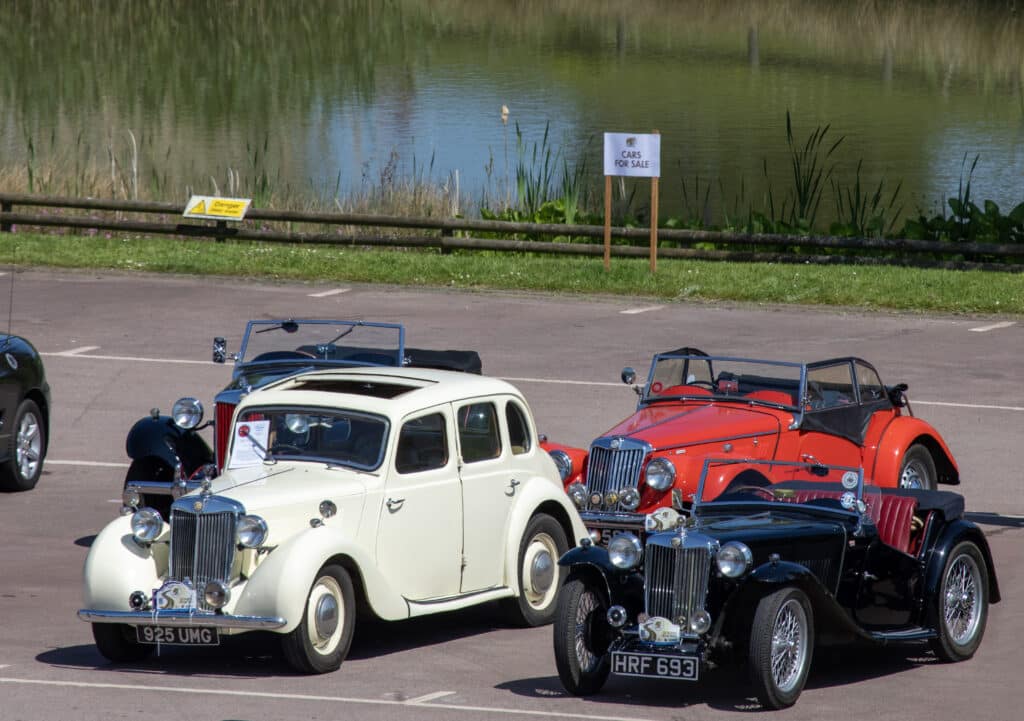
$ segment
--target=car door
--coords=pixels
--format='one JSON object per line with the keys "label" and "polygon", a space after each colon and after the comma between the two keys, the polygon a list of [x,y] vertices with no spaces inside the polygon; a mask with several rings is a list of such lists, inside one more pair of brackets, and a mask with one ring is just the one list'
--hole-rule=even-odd
{"label": "car door", "polygon": [[503,397],[470,399],[454,406],[460,457],[460,472],[464,513],[462,592],[469,592],[492,588],[503,584],[504,575],[505,543],[509,516],[520,480],[515,478],[509,463],[510,450],[507,443],[507,431],[504,427],[504,406],[508,399]]}
{"label": "car door", "polygon": [[408,600],[420,600],[452,597],[459,594],[462,562],[462,493],[459,476],[451,406],[446,405],[417,413],[406,418],[399,429],[394,452],[388,463],[384,494],[380,507],[377,544],[379,568],[388,580]]}

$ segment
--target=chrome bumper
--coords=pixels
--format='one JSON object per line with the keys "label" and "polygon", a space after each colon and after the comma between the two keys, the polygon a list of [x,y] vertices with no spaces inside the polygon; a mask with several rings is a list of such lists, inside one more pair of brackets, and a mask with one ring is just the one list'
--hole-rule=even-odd
{"label": "chrome bumper", "polygon": [[155,495],[169,495],[176,498],[200,487],[201,481],[189,481],[185,482],[175,481],[141,481],[136,480],[125,483],[125,490],[134,490],[142,494]]}
{"label": "chrome bumper", "polygon": [[209,613],[192,612],[185,610],[160,611],[156,613],[149,611],[123,611],[80,609],[77,615],[80,620],[93,623],[118,623],[136,626],[201,627],[216,627],[220,629],[257,630],[273,630],[285,626],[288,622],[282,617],[237,616]]}

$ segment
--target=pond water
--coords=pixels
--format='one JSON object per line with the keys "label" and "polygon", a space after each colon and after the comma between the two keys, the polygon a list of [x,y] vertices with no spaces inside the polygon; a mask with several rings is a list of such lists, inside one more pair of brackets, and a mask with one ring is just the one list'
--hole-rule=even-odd
{"label": "pond water", "polygon": [[[703,215],[710,223],[771,202],[780,206],[794,186],[791,151],[786,142],[787,111],[799,147],[816,128],[828,127],[820,159],[839,188],[872,193],[881,181],[883,205],[900,185],[894,207],[935,212],[946,197],[955,196],[976,156],[971,196],[996,201],[1005,212],[1024,199],[1024,101],[1022,97],[1024,26],[1009,2],[759,2],[755,0],[574,1],[480,0],[301,2],[195,0],[39,0],[0,4],[0,189],[71,194],[100,193],[181,201],[189,192],[237,192],[256,197],[333,199],[403,179],[458,186],[463,213],[483,202],[495,208],[515,197],[515,169],[520,158],[535,172],[552,163],[555,193],[563,161],[586,168],[591,187],[601,189],[602,132],[661,132],[662,214]],[[835,189],[825,185],[818,225],[835,215]],[[647,184],[628,181],[643,206]],[[827,161],[823,153],[843,138]]]}

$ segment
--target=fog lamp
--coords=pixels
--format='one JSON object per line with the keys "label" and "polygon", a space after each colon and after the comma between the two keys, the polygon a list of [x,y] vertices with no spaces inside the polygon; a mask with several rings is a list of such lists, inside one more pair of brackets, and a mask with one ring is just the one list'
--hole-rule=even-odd
{"label": "fog lamp", "polygon": [[619,605],[614,605],[608,609],[606,617],[608,624],[614,628],[619,628],[626,624],[627,618],[627,613],[625,608]]}
{"label": "fog lamp", "polygon": [[218,609],[224,607],[230,599],[230,588],[225,584],[218,580],[211,580],[204,586],[204,598],[207,604],[212,607]]}
{"label": "fog lamp", "polygon": [[632,511],[636,510],[640,504],[640,494],[638,490],[634,488],[628,488],[622,491],[619,503],[624,508],[627,510]]}
{"label": "fog lamp", "polygon": [[711,626],[711,615],[705,610],[701,609],[691,614],[689,621],[689,627],[694,633],[703,634],[707,632]]}
{"label": "fog lamp", "polygon": [[587,497],[586,492],[586,487],[581,483],[574,483],[569,486],[568,493],[569,497],[577,507],[582,507],[585,505]]}

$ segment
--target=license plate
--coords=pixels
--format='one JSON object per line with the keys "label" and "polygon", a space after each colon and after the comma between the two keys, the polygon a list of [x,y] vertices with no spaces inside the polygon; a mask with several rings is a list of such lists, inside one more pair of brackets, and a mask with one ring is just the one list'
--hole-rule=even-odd
{"label": "license plate", "polygon": [[670,654],[652,654],[625,652],[613,652],[611,662],[611,672],[618,675],[646,677],[694,681],[698,680],[699,668],[699,657]]}
{"label": "license plate", "polygon": [[150,626],[136,626],[138,644],[158,644],[192,646],[214,646],[219,645],[219,630],[214,627],[172,627]]}
{"label": "license plate", "polygon": [[641,530],[635,529],[594,527],[593,530],[598,532],[600,536],[599,546],[603,547],[607,547],[611,539],[616,536],[628,531],[635,535],[643,542],[646,534]]}

